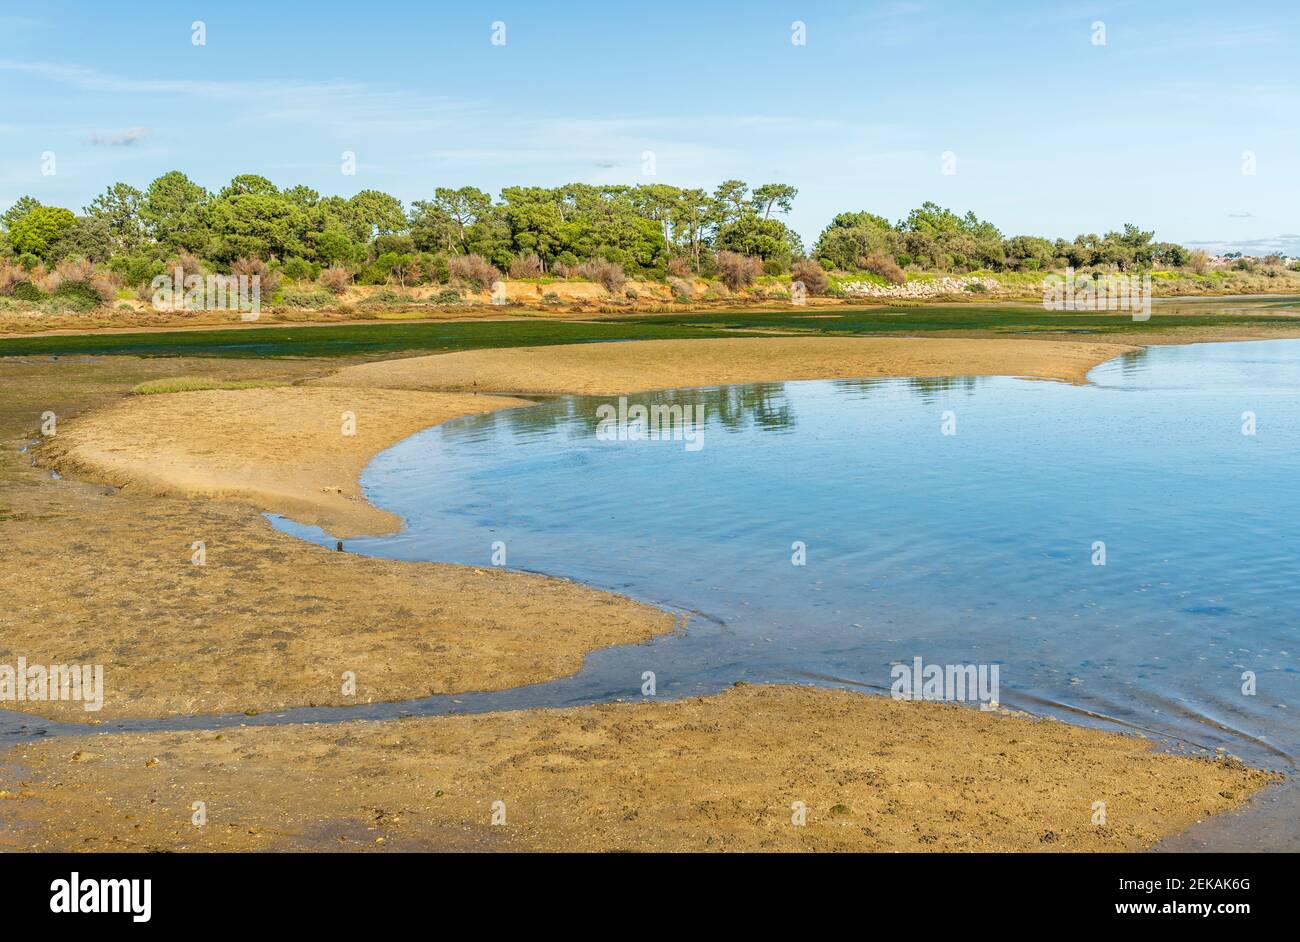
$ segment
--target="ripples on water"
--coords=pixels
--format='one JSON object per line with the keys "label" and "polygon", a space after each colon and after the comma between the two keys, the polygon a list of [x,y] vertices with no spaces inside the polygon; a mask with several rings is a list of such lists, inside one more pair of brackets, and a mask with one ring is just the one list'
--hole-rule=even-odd
{"label": "ripples on water", "polygon": [[[691,453],[679,442],[609,443],[595,439],[596,407],[612,398],[566,397],[529,407],[462,419],[417,435],[377,457],[362,479],[370,500],[407,518],[407,528],[397,537],[348,541],[348,550],[380,556],[489,565],[494,540],[506,543],[509,566],[559,575],[701,613],[680,636],[593,653],[578,676],[492,697],[497,706],[553,705],[640,695],[642,671],[655,670],[660,697],[716,691],[736,681],[815,681],[887,689],[893,662],[999,664],[1003,703],[1085,722],[1107,720],[1284,767],[1300,750],[1296,669],[1300,490],[1300,341],[1156,347],[1096,368],[1090,388],[1006,378],[804,382],[633,395],[631,401],[703,404],[708,409],[704,448]],[[1258,695],[1242,695],[1242,672],[1256,672]],[[941,435],[943,412],[956,413],[957,435]],[[807,565],[790,563],[795,540],[807,545]],[[1092,565],[1094,541],[1106,543],[1106,566]],[[1258,434],[1241,434],[1246,411],[1257,415]]]}

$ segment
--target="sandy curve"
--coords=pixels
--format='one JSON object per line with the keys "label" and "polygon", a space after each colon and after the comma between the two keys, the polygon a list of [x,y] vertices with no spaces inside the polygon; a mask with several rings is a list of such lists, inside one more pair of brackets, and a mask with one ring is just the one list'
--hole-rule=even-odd
{"label": "sandy curve", "polygon": [[657,389],[833,378],[923,377],[974,375],[1004,375],[1082,383],[1093,366],[1137,348],[1115,343],[1005,339],[937,338],[778,338],[773,337],[641,341],[477,350],[390,360],[352,366],[311,383],[316,386],[551,394],[609,395]]}
{"label": "sandy curve", "polygon": [[374,455],[420,430],[457,417],[531,403],[502,397],[435,394],[379,389],[294,387],[235,390],[214,390],[131,397],[65,424],[45,452],[61,469],[136,492],[239,500],[322,528],[339,537],[389,533],[400,529],[401,518],[370,505],[361,494],[358,477]]}

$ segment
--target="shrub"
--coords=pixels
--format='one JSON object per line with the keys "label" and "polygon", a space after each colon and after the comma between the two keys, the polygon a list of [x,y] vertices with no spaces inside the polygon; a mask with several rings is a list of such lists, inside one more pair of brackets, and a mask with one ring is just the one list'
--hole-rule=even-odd
{"label": "shrub", "polygon": [[50,295],[55,299],[61,302],[65,307],[82,312],[93,310],[101,305],[102,300],[97,292],[89,284],[78,282],[64,282]]}
{"label": "shrub", "polygon": [[54,275],[58,282],[52,286],[56,291],[59,284],[65,282],[86,283],[94,273],[94,266],[83,258],[65,260],[57,265],[54,271]]}
{"label": "shrub", "polygon": [[413,269],[418,268],[418,264],[413,256],[408,254],[388,252],[380,255],[374,263],[374,269],[383,275],[383,280],[389,283],[396,282],[400,287],[405,288],[407,279],[415,273]]}
{"label": "shrub", "polygon": [[60,283],[47,268],[44,264],[39,264],[29,272],[29,280],[41,291],[43,295],[48,296]]}
{"label": "shrub", "polygon": [[279,272],[271,270],[265,262],[256,257],[245,256],[237,259],[231,265],[231,271],[235,276],[259,279],[260,291],[263,296],[269,297],[274,294],[278,287],[281,279]]}
{"label": "shrub", "polygon": [[751,284],[763,272],[761,259],[725,250],[718,252],[716,261],[720,278],[727,287],[734,291]]}
{"label": "shrub", "polygon": [[448,259],[448,266],[452,279],[473,287],[477,290],[483,290],[501,278],[501,272],[482,256],[477,254],[460,255]]}
{"label": "shrub", "polygon": [[551,274],[559,275],[560,278],[573,278],[573,273],[577,272],[577,256],[567,250],[559,253],[551,267]]}
{"label": "shrub", "polygon": [[604,259],[594,258],[578,266],[578,274],[585,279],[599,283],[608,291],[612,293],[618,291],[627,280],[623,268],[619,265]]}
{"label": "shrub", "polygon": [[684,301],[688,301],[694,296],[694,288],[692,282],[684,278],[674,276],[670,276],[667,280],[675,299]]}
{"label": "shrub", "polygon": [[451,274],[446,255],[439,253],[422,253],[419,257],[421,269],[425,280],[447,285],[450,280]]}
{"label": "shrub", "polygon": [[413,302],[413,298],[404,292],[385,287],[362,301],[362,305],[378,306],[387,305],[407,305]]}
{"label": "shrub", "polygon": [[141,255],[134,255],[130,256],[121,255],[110,258],[108,267],[126,286],[135,287],[148,283],[156,276],[164,272],[165,268],[164,263],[160,260]]}
{"label": "shrub", "polygon": [[291,257],[284,262],[282,269],[284,276],[295,281],[314,281],[321,271],[320,266],[305,259],[297,257]]}
{"label": "shrub", "polygon": [[38,302],[46,299],[46,295],[31,280],[17,280],[11,287],[9,294],[17,300],[28,302]]}
{"label": "shrub", "polygon": [[352,275],[347,269],[339,267],[330,267],[320,273],[318,281],[323,288],[335,295],[343,294],[351,283]]}
{"label": "shrub", "polygon": [[31,282],[31,275],[16,265],[11,265],[6,262],[0,261],[0,295],[12,295],[14,286],[21,282]]}
{"label": "shrub", "polygon": [[809,295],[820,295],[824,293],[829,283],[829,278],[825,270],[818,263],[811,261],[800,261],[793,264],[791,271],[792,282],[802,282]]}
{"label": "shrub", "polygon": [[447,288],[438,293],[435,299],[436,303],[441,304],[452,304],[461,303],[463,299],[462,293],[452,288]]}
{"label": "shrub", "polygon": [[121,283],[111,272],[100,270],[84,259],[70,259],[60,263],[46,279],[46,291],[53,296],[74,302],[73,306],[86,309],[112,302],[116,297]]}
{"label": "shrub", "polygon": [[892,284],[899,285],[906,283],[906,277],[903,271],[892,257],[880,251],[875,251],[859,262],[864,270],[882,277]]}
{"label": "shrub", "polygon": [[669,260],[667,267],[668,274],[680,279],[692,277],[693,271],[690,262],[687,258],[678,257]]}
{"label": "shrub", "polygon": [[8,295],[12,293],[13,286],[20,281],[26,280],[22,271],[14,266],[7,263],[0,263],[0,295]]}
{"label": "shrub", "polygon": [[304,309],[317,309],[333,306],[334,301],[333,297],[329,292],[321,290],[303,291],[287,291],[276,302],[277,306]]}
{"label": "shrub", "polygon": [[[159,276],[165,277],[172,282],[172,289],[175,293],[177,307],[181,307],[185,291],[184,286],[185,279],[195,276],[205,276],[206,272],[202,262],[195,256],[189,253],[183,252],[171,258],[164,264]],[[136,293],[139,300],[152,302],[156,292],[151,280],[139,284]]]}
{"label": "shrub", "polygon": [[[192,276],[204,274],[204,268],[199,259],[190,253],[181,253],[167,261],[159,274],[176,281],[179,269],[180,284],[173,284],[173,290],[179,294],[183,291],[184,279]],[[152,285],[152,278],[157,276],[151,276],[150,280],[138,284],[137,296],[144,301],[152,301],[155,291]]]}
{"label": "shrub", "polygon": [[554,291],[545,293],[541,300],[543,304],[552,305],[562,303],[558,294]]}
{"label": "shrub", "polygon": [[536,253],[520,254],[512,260],[509,267],[509,274],[511,278],[521,279],[538,278],[543,274],[543,266],[540,258]]}

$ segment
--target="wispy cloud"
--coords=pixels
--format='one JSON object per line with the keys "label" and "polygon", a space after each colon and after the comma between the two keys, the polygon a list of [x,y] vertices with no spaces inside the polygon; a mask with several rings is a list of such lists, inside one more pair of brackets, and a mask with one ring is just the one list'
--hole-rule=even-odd
{"label": "wispy cloud", "polygon": [[91,143],[96,145],[116,147],[131,146],[149,136],[152,132],[150,128],[139,126],[134,126],[121,131],[108,134],[95,134],[91,139]]}
{"label": "wispy cloud", "polygon": [[76,65],[0,59],[0,70],[53,82],[90,94],[189,98],[238,106],[228,113],[231,121],[242,125],[300,123],[348,134],[392,133],[413,133],[443,128],[453,119],[464,116],[470,106],[448,99],[348,81],[311,81],[291,80],[259,81],[168,78],[131,78]]}
{"label": "wispy cloud", "polygon": [[258,82],[178,79],[138,79],[119,76],[80,66],[45,62],[23,62],[0,58],[0,69],[61,83],[84,91],[117,94],[151,94],[196,95],[212,98],[231,99],[278,97],[304,93],[327,94],[353,92],[362,86],[351,83]]}

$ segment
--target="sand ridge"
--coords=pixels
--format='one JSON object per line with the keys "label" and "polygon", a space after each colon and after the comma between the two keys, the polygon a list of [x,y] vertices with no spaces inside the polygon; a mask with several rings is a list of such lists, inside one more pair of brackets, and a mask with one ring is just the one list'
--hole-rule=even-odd
{"label": "sand ridge", "polygon": [[130,397],[70,423],[49,445],[43,455],[63,470],[137,492],[240,500],[305,523],[320,525],[338,537],[390,533],[400,529],[401,518],[370,505],[361,494],[358,477],[375,454],[420,430],[454,418],[497,409],[532,405],[524,400],[472,395],[434,395],[398,390],[285,386],[258,389],[210,390]]}
{"label": "sand ridge", "polygon": [[312,382],[315,386],[503,392],[507,393],[612,395],[658,389],[835,378],[944,377],[971,375],[1004,375],[1084,383],[1087,372],[1100,363],[1139,348],[1111,342],[1043,341],[1031,339],[774,337],[665,340],[488,349],[389,360],[352,366]]}

